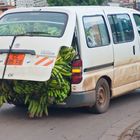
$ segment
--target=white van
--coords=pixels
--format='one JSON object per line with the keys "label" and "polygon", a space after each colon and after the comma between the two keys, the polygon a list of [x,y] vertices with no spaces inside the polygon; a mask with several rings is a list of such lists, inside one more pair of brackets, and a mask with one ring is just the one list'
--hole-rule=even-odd
{"label": "white van", "polygon": [[[73,7],[67,6],[69,7],[55,7],[33,8],[19,8],[10,10],[1,15],[0,20],[0,78],[3,79],[31,80],[36,81],[45,81],[49,79],[51,74],[51,71],[55,63],[56,58],[61,46],[73,46],[77,52],[77,56],[72,65],[73,70],[71,88],[71,94],[62,105],[66,107],[74,107],[87,106],[91,112],[103,113],[108,109],[111,98],[118,96],[140,87],[140,39],[139,35],[140,29],[140,14],[138,11],[130,9],[116,7],[92,6],[81,6]],[[54,33],[43,30],[49,25],[54,29]],[[34,27],[34,23],[42,23],[42,30],[38,30],[38,28]],[[22,27],[17,29],[21,24],[25,24],[27,32],[23,32]],[[11,55],[6,67],[5,66],[5,62],[8,54]],[[10,53],[18,53],[21,55],[15,57]],[[74,69],[80,69],[79,73],[75,73]],[[45,59],[46,54],[49,59]],[[36,24],[36,26],[40,26],[40,24]]]}

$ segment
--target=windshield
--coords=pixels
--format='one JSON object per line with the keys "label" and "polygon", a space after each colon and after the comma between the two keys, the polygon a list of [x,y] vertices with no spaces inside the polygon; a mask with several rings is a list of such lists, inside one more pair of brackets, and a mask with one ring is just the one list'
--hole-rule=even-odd
{"label": "windshield", "polygon": [[13,36],[22,34],[26,35],[38,36],[57,37],[61,37],[63,34],[64,33],[67,21],[67,14],[62,13],[50,12],[25,12],[21,13],[16,13],[8,14],[4,16],[0,19],[0,36]]}

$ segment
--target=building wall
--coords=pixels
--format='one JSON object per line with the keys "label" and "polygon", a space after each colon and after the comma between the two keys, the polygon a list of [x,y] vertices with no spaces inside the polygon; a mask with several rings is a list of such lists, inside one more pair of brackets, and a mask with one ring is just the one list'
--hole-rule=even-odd
{"label": "building wall", "polygon": [[0,14],[1,14],[5,11],[9,9],[15,8],[15,6],[0,6]]}

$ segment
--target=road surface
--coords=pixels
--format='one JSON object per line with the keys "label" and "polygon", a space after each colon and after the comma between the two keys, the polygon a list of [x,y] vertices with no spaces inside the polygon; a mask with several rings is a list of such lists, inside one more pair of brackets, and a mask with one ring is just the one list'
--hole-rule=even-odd
{"label": "road surface", "polygon": [[130,94],[114,99],[111,101],[111,105],[107,113],[102,114],[100,115],[90,114],[84,109],[86,108],[70,109],[50,109],[49,112],[49,117],[44,117],[41,119],[30,119],[27,117],[26,110],[25,108],[18,108],[12,105],[5,104],[0,110],[0,140],[97,140],[114,124],[128,116],[140,111],[140,90],[137,90],[132,92],[132,94]]}

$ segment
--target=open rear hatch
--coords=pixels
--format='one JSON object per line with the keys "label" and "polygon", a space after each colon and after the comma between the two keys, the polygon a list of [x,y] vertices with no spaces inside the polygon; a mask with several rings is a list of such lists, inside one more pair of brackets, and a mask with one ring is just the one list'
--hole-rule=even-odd
{"label": "open rear hatch", "polygon": [[[8,57],[7,64],[4,76],[4,79],[14,79],[27,80],[44,81],[48,80],[50,78],[52,69],[55,63],[55,61],[59,52],[59,50],[62,45],[63,44],[59,43],[59,39],[32,37],[17,37],[9,55],[9,57],[8,58],[9,48],[6,48],[0,49],[0,61],[1,73],[2,75],[5,66],[7,57]],[[11,41],[10,40],[8,45],[6,42],[7,46],[10,46]],[[7,43],[9,39],[10,38],[7,38]]]}
{"label": "open rear hatch", "polygon": [[[45,81],[49,79],[51,75],[51,72],[55,64],[60,48],[65,45],[66,46],[70,46],[71,44],[72,39],[74,31],[76,18],[74,13],[68,12],[67,11],[68,18],[66,26],[64,32],[61,36],[38,36],[33,32],[32,36],[28,34],[23,35],[3,36],[1,34],[1,26],[0,29],[0,59],[0,78],[7,79],[27,80],[40,81]],[[51,23],[54,24],[58,24],[56,23]],[[20,12],[19,15],[20,17]]]}

